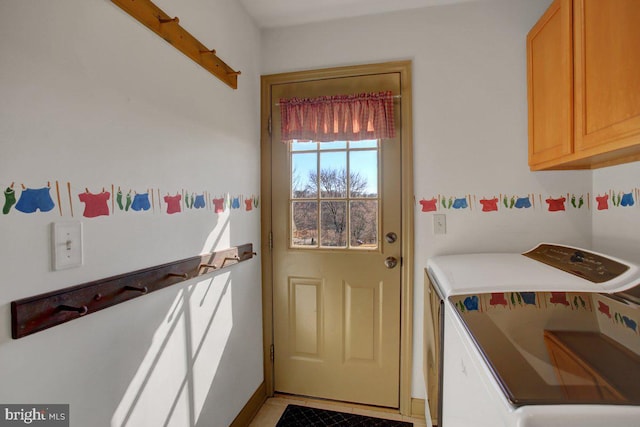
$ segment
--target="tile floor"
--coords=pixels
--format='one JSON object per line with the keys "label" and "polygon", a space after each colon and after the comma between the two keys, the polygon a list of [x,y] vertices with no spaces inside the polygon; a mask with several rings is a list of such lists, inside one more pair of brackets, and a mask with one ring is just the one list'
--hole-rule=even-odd
{"label": "tile floor", "polygon": [[249,427],[275,427],[280,417],[288,404],[292,404],[317,408],[357,414],[381,418],[408,422],[412,422],[415,427],[426,427],[426,423],[424,419],[414,418],[400,415],[397,411],[389,409],[324,400],[319,400],[302,397],[286,395],[277,395],[267,400],[251,423]]}

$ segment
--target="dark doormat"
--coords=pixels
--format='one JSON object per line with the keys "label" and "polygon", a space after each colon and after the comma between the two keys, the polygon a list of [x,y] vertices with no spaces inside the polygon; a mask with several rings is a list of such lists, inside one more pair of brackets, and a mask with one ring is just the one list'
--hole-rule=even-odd
{"label": "dark doormat", "polygon": [[277,427],[329,427],[327,426],[347,427],[412,427],[413,423],[392,420],[388,420],[353,414],[293,405],[288,405],[276,426]]}

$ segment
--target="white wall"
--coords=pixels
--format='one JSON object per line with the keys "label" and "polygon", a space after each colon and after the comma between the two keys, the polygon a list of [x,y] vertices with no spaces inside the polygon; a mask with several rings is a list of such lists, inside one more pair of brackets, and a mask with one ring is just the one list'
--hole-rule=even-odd
{"label": "white wall", "polygon": [[[471,209],[440,209],[447,217],[447,235],[434,235],[432,231],[432,213],[421,212],[421,205],[416,204],[415,239],[415,293],[413,397],[425,397],[421,369],[422,349],[422,272],[427,258],[434,255],[460,252],[523,251],[544,240],[591,247],[591,214],[585,202],[591,189],[591,172],[529,172],[527,165],[526,34],[549,4],[550,0],[503,0],[475,2],[316,24],[263,31],[263,74],[357,64],[410,59],[413,64],[414,181],[416,199],[471,197]],[[501,208],[496,212],[481,212],[480,199],[505,196],[530,196],[535,205],[529,209]],[[566,211],[548,212],[545,198],[558,198],[569,196]],[[572,195],[583,197],[584,205],[579,209],[568,204]]]}
{"label": "white wall", "polygon": [[[613,255],[640,264],[640,162],[633,163],[593,170],[593,191],[594,197],[607,197],[607,204],[593,210],[593,250]],[[622,199],[626,193],[626,200]]]}
{"label": "white wall", "polygon": [[[171,287],[18,340],[10,339],[10,301],[251,241],[259,249],[259,210],[231,210],[217,215],[209,208],[168,215],[156,196],[153,210],[142,212],[112,210],[108,216],[85,218],[77,195],[86,188],[94,193],[120,186],[124,191],[174,193],[183,191],[248,197],[259,194],[259,31],[235,0],[195,0],[177,3],[165,0],[155,2],[235,69],[242,70],[237,91],[230,88],[108,1],[64,0],[54,1],[20,0],[0,3],[0,185],[3,190],[13,182],[19,198],[22,186],[39,189],[51,181],[55,210],[25,214],[13,208],[6,214],[0,214],[2,280],[0,284],[0,315],[4,320],[0,333],[0,403],[70,403],[72,426],[227,426],[263,380],[262,353],[260,262],[259,257],[221,273]],[[81,220],[84,227],[84,265],[74,270],[51,271],[49,232],[52,221]],[[57,181],[61,202],[57,204]]]}

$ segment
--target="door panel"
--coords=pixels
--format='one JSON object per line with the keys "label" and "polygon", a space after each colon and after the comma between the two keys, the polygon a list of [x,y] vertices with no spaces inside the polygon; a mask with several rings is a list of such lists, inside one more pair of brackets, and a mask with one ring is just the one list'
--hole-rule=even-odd
{"label": "door panel", "polygon": [[640,56],[637,52],[640,41],[640,3],[636,0],[603,1],[599,0],[580,0],[575,5],[576,81],[576,151],[593,150],[599,152],[626,147],[638,143],[638,130],[640,126],[640,74],[637,69],[640,65]]}
{"label": "door panel", "polygon": [[[401,149],[399,103],[396,103],[395,116],[398,137],[391,140],[322,145],[315,151],[304,146],[281,143],[279,110],[273,108],[272,193],[274,352],[275,391],[390,407],[399,407],[401,267],[385,267],[385,258],[392,257],[401,260],[402,239],[390,243],[379,237],[391,232],[401,235]],[[276,85],[272,86],[272,106],[281,98],[345,94],[391,90],[395,95],[400,93],[400,73],[380,74]],[[302,178],[314,171],[319,174],[326,168],[346,169],[347,181],[352,187],[335,192],[324,186],[302,192],[305,183],[296,178],[296,171],[304,170]],[[354,172],[366,177],[367,191],[354,190]],[[334,233],[326,218],[340,219],[346,228]],[[373,226],[366,238],[355,237],[359,226]]]}
{"label": "door panel", "polygon": [[374,287],[358,287],[345,283],[344,285],[345,293],[344,297],[345,305],[344,317],[345,321],[345,332],[344,336],[345,358],[345,363],[375,362],[379,355],[379,349],[376,343],[380,343],[380,330],[378,323],[381,316],[379,305],[380,291]]}
{"label": "door panel", "polygon": [[573,87],[572,40],[572,9],[570,0],[555,0],[545,14],[531,30],[527,36],[528,98],[529,130],[529,165],[533,166],[571,154],[573,150],[573,132],[572,109]]}
{"label": "door panel", "polygon": [[289,300],[291,304],[289,310],[292,340],[289,344],[294,351],[295,357],[315,358],[320,359],[320,345],[322,336],[321,331],[321,326],[323,322],[322,315],[322,308],[320,304],[322,300],[322,280],[290,278],[290,293]]}

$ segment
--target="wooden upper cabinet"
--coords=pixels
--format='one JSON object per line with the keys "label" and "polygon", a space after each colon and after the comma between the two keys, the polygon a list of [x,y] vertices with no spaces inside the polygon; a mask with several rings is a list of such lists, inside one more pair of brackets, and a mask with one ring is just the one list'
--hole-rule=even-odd
{"label": "wooden upper cabinet", "polygon": [[575,26],[575,85],[576,133],[575,145],[576,151],[587,151],[596,149],[593,153],[598,153],[605,149],[616,149],[640,143],[640,0],[581,0],[576,2],[575,16],[580,25]]}
{"label": "wooden upper cabinet", "polygon": [[555,0],[527,37],[529,122],[529,165],[532,170],[593,168],[640,160],[640,0]]}
{"label": "wooden upper cabinet", "polygon": [[529,162],[531,166],[545,163],[570,155],[573,150],[573,73],[572,50],[572,11],[571,0],[555,0],[543,16],[527,35],[527,44],[529,139]]}

